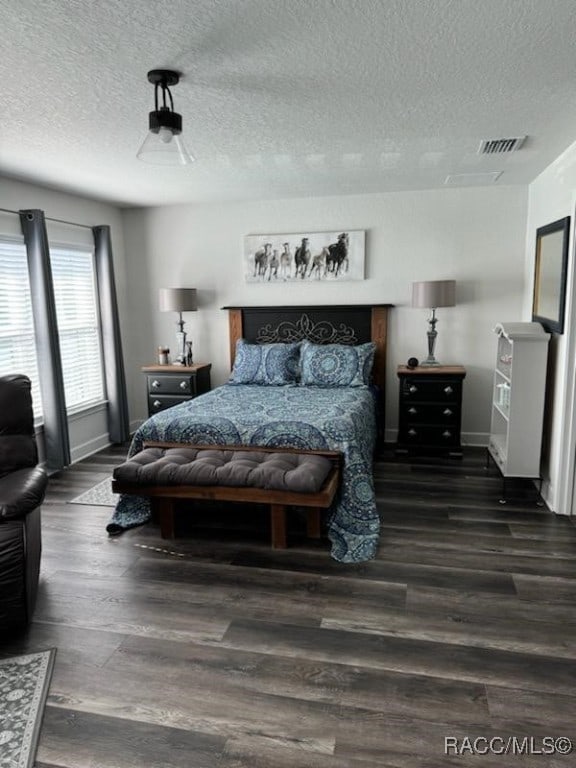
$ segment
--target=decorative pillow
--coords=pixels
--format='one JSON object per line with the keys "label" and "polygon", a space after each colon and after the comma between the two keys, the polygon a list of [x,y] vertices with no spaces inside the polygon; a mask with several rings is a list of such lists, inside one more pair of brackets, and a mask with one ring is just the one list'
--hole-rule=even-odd
{"label": "decorative pillow", "polygon": [[231,378],[228,383],[235,384],[283,385],[298,383],[300,343],[251,344],[240,338],[236,345],[236,354]]}
{"label": "decorative pillow", "polygon": [[367,385],[371,383],[371,376],[376,346],[373,342],[355,346],[336,344],[316,345],[304,340],[301,349],[301,385],[327,387],[351,387]]}

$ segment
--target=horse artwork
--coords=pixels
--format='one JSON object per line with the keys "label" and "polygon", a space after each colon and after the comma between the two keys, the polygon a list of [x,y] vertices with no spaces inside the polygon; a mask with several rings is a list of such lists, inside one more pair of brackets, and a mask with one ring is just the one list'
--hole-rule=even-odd
{"label": "horse artwork", "polygon": [[254,277],[258,276],[261,277],[265,276],[268,265],[268,261],[271,255],[272,245],[271,243],[267,243],[254,254]]}
{"label": "horse artwork", "polygon": [[364,280],[365,256],[365,230],[341,230],[336,231],[307,233],[247,235],[244,238],[244,275],[246,282],[261,283],[270,286],[274,284],[312,282],[316,284],[360,280]]}
{"label": "horse artwork", "polygon": [[291,272],[292,256],[290,248],[290,244],[290,242],[283,243],[283,250],[280,256],[280,279],[289,279],[291,276]]}
{"label": "horse artwork", "polygon": [[310,278],[314,276],[317,279],[321,279],[325,275],[326,267],[326,261],[328,254],[328,248],[323,248],[321,252],[313,256],[309,274]]}
{"label": "horse artwork", "polygon": [[346,269],[348,268],[348,254],[349,238],[348,233],[341,233],[338,237],[338,241],[335,243],[328,246],[326,258],[326,272],[330,272],[337,278],[339,274],[344,264]]}
{"label": "horse artwork", "polygon": [[309,238],[304,237],[301,241],[301,245],[296,249],[294,258],[295,264],[295,273],[296,277],[305,278],[308,267],[311,257],[311,252],[309,246]]}
{"label": "horse artwork", "polygon": [[272,254],[268,268],[268,280],[270,281],[273,277],[277,280],[279,265],[278,250],[274,250]]}

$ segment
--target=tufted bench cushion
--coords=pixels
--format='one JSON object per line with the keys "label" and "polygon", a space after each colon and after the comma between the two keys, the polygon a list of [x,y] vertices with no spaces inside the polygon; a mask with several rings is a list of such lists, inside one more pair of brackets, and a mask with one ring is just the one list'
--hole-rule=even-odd
{"label": "tufted bench cushion", "polygon": [[200,449],[192,447],[164,448],[151,447],[145,449],[114,470],[114,479],[130,484],[171,486],[176,485],[248,487],[304,493],[314,493],[320,490],[332,467],[332,461],[321,455],[295,453]]}
{"label": "tufted bench cushion", "polygon": [[320,510],[329,508],[338,490],[341,456],[338,452],[245,447],[217,446],[198,446],[169,443],[151,443],[113,471],[112,492],[151,498],[152,512],[159,520],[162,538],[174,537],[174,519],[175,503],[190,499],[229,502],[244,502],[269,505],[273,547],[286,547],[286,511],[289,506],[306,507],[308,537],[320,538]]}

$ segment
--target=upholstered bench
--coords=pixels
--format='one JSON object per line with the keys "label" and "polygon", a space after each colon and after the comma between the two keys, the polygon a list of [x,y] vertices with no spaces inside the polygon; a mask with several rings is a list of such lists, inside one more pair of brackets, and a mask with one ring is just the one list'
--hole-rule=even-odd
{"label": "upholstered bench", "polygon": [[313,538],[320,538],[320,511],[330,506],[337,491],[340,471],[340,454],[336,452],[223,446],[198,446],[164,443],[146,443],[142,451],[114,469],[112,485],[113,492],[147,497],[151,498],[153,514],[158,516],[162,538],[174,538],[174,502],[188,499],[254,503],[270,505],[272,546],[278,548],[286,548],[286,508],[292,506],[305,507],[307,512],[307,535]]}

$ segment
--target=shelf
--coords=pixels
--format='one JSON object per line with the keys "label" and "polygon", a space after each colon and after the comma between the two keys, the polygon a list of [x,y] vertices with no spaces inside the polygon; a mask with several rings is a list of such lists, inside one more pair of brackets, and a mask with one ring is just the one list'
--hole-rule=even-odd
{"label": "shelf", "polygon": [[495,373],[501,377],[505,382],[510,384],[511,383],[511,379],[509,375],[507,375],[500,370],[501,369],[495,368]]}
{"label": "shelf", "polygon": [[540,466],[549,333],[545,333],[539,324],[515,322],[497,325],[495,330],[498,335],[497,351],[493,382],[489,451],[504,477],[539,477]]}
{"label": "shelf", "polygon": [[501,405],[496,402],[493,402],[493,408],[507,421],[509,421],[509,410],[505,410]]}

